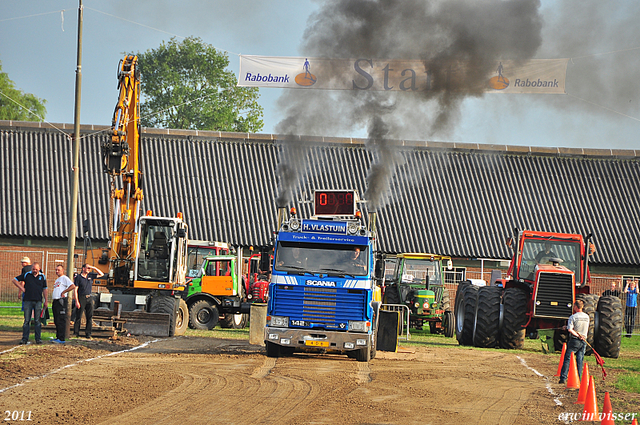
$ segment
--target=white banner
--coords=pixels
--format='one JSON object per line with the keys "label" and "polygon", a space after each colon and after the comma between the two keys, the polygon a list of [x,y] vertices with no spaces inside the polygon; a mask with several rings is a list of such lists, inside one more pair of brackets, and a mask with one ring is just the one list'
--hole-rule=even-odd
{"label": "white banner", "polygon": [[[290,57],[279,57],[240,55],[240,71],[238,79],[238,86],[312,89],[394,91],[407,91],[418,92],[433,90],[432,73],[425,69],[425,62],[418,60],[341,59]],[[506,60],[496,63],[494,75],[488,76],[484,90],[488,93],[531,93],[564,94],[568,59],[533,59],[518,65],[513,61]]]}

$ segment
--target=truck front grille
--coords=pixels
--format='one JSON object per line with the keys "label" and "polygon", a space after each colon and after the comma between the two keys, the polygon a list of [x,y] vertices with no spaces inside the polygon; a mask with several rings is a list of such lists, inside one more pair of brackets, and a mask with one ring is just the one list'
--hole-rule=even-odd
{"label": "truck front grille", "polygon": [[534,316],[539,317],[544,317],[566,319],[572,314],[573,294],[573,276],[569,274],[553,273],[543,272],[539,274],[539,280],[537,286],[536,296],[534,302]]}

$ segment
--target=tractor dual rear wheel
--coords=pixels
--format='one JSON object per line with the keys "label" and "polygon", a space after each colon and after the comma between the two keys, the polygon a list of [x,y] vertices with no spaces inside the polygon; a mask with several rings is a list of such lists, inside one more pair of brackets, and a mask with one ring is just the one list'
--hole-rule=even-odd
{"label": "tractor dual rear wheel", "polygon": [[488,348],[492,348],[498,346],[499,332],[500,306],[501,302],[502,288],[494,286],[479,287],[474,320],[475,321],[473,339],[473,345],[477,347]]}
{"label": "tractor dual rear wheel", "polygon": [[521,289],[512,287],[504,290],[502,304],[502,323],[500,331],[500,346],[505,349],[522,349],[524,345],[525,335],[526,328],[522,327],[527,323],[527,306],[529,299],[529,294],[525,291]]}
{"label": "tractor dual rear wheel", "polygon": [[595,350],[603,357],[615,358],[619,357],[622,334],[623,318],[621,301],[618,297],[612,296],[602,296],[599,300],[596,313],[598,316],[598,325],[595,334]]}
{"label": "tractor dual rear wheel", "polygon": [[591,346],[587,345],[585,352],[586,355],[592,355],[592,349],[590,348],[594,346],[595,324],[595,318],[596,310],[598,303],[599,296],[594,294],[579,294],[575,296],[576,300],[582,300],[584,304],[583,311],[585,313],[589,316],[589,326],[588,330],[587,341]]}
{"label": "tractor dual rear wheel", "polygon": [[475,320],[475,312],[477,300],[478,287],[468,282],[462,282],[459,285],[456,297],[455,309],[456,337],[460,345],[473,345],[473,339]]}

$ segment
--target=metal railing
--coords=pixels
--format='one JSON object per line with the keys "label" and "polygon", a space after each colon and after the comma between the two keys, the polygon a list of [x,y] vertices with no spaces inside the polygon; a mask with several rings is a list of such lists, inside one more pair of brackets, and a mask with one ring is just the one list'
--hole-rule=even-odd
{"label": "metal railing", "polygon": [[382,304],[381,308],[385,311],[400,312],[400,334],[398,335],[398,339],[403,339],[408,341],[410,338],[409,324],[410,318],[410,309],[406,305],[396,304]]}

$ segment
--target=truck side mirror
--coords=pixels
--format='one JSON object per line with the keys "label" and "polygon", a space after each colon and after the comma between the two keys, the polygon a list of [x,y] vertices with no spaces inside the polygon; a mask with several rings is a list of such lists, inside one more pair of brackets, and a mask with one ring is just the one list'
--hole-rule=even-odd
{"label": "truck side mirror", "polygon": [[268,251],[264,250],[261,253],[260,260],[259,269],[263,271],[269,271],[271,266],[270,261],[270,255]]}
{"label": "truck side mirror", "polygon": [[377,279],[382,279],[384,278],[384,274],[385,268],[384,269],[385,264],[383,259],[378,259],[375,261],[374,276]]}

